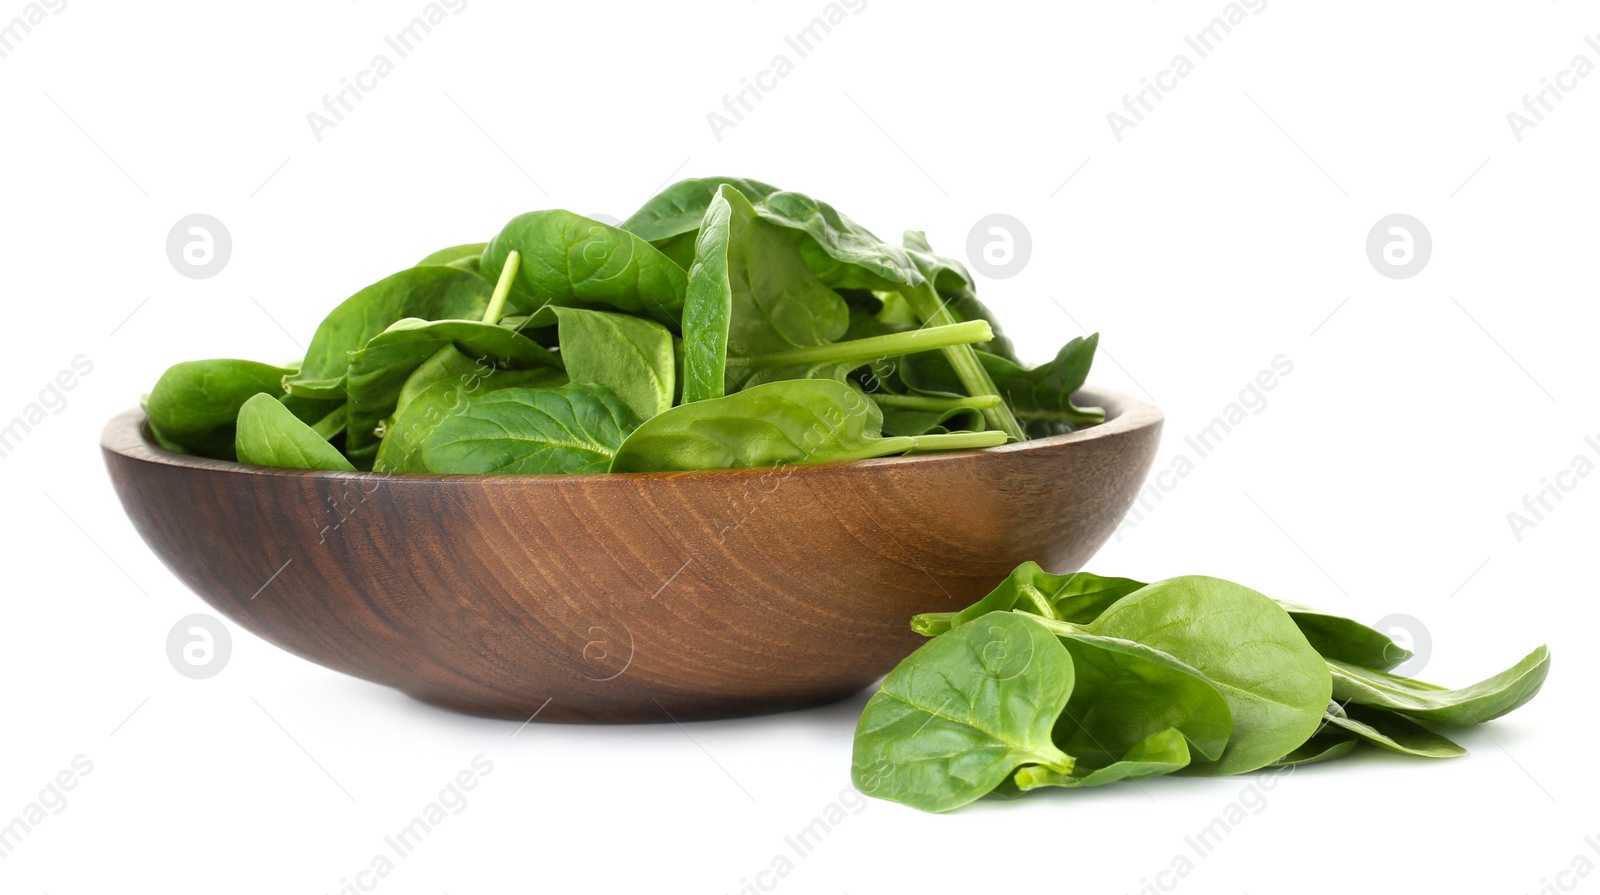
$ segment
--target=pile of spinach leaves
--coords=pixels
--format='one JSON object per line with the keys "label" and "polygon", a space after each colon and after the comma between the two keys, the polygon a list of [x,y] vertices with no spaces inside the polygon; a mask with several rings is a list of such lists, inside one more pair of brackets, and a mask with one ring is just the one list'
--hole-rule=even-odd
{"label": "pile of spinach leaves", "polygon": [[1014,796],[1043,787],[1079,788],[1169,774],[1214,776],[1335,759],[1363,747],[1422,757],[1454,757],[1466,751],[1429,725],[1475,725],[1503,715],[1532,700],[1548,675],[1549,651],[1541,646],[1506,671],[1455,691],[1391,673],[1412,654],[1377,629],[1300,604],[1274,600],[1236,583],[1189,575],[1149,584],[1085,573],[1051,575],[1032,562],[1022,564],[993,591],[963,611],[916,615],[912,629],[933,638],[891,672],[865,708],[855,734],[852,777],[860,791],[934,813],[954,809],[987,795]]}
{"label": "pile of spinach leaves", "polygon": [[448,247],[355,293],[335,308],[318,327],[302,360],[283,367],[233,359],[191,361],[170,367],[144,401],[151,433],[163,447],[182,452],[267,466],[411,473],[587,473],[752,467],[860,459],[903,453],[984,447],[1066,432],[1103,421],[1104,411],[1071,403],[1089,373],[1098,337],[1071,340],[1049,364],[1021,365],[959,262],[935,254],[920,231],[907,232],[901,246],[883,241],[825,203],[753,180],[704,177],[666,187],[617,228],[559,209],[517,216],[488,242]]}

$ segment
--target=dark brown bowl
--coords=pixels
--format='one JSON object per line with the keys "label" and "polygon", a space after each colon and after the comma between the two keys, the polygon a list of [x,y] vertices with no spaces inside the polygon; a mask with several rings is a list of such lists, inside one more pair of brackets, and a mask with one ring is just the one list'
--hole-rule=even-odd
{"label": "dark brown bowl", "polygon": [[149,441],[138,409],[114,417],[102,433],[103,454],[120,500],[141,536],[178,578],[233,622],[301,657],[459,711],[508,718],[571,722],[636,722],[716,718],[779,711],[840,699],[870,685],[919,644],[907,621],[916,612],[963,609],[1026,559],[1055,571],[1078,569],[1110,535],[1132,503],[1153,461],[1163,420],[1158,408],[1116,393],[1085,389],[1080,400],[1107,408],[1108,422],[1084,431],[991,449],[788,468],[653,474],[440,476],[306,471],[258,467],[171,453]]}

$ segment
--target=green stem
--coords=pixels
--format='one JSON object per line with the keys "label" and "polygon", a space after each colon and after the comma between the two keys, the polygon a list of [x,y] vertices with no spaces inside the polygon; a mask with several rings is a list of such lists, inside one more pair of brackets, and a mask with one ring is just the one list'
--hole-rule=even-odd
{"label": "green stem", "polygon": [[830,363],[857,362],[864,364],[875,360],[928,350],[968,345],[993,339],[993,330],[987,322],[980,320],[941,326],[924,327],[918,330],[836,342],[817,346],[727,358],[727,366],[762,368]]}
{"label": "green stem", "polygon": [[[1000,394],[970,345],[950,346],[943,349],[954,371],[971,396],[975,397]],[[954,318],[930,282],[925,281],[902,292],[916,313],[925,323],[937,328],[954,323]],[[982,411],[988,424],[1018,441],[1026,440],[1026,435],[1008,406],[1003,403]]]}
{"label": "green stem", "polygon": [[1024,583],[1020,588],[1020,592],[1032,604],[1038,615],[1053,619],[1058,617],[1048,600],[1040,590],[1030,584]]}
{"label": "green stem", "polygon": [[956,621],[959,612],[932,612],[917,614],[911,621],[911,626],[914,631],[925,636],[933,636],[938,633],[942,633],[956,626]]}
{"label": "green stem", "polygon": [[1001,405],[1002,399],[997,395],[989,395],[973,397],[946,397],[901,395],[885,393],[869,393],[869,397],[881,406],[888,407],[937,412],[965,408],[982,410]]}
{"label": "green stem", "polygon": [[508,254],[486,310],[482,319],[484,323],[497,324],[504,312],[511,287],[520,266],[520,253],[516,250],[511,250]]}
{"label": "green stem", "polygon": [[994,447],[1005,444],[1010,440],[1004,432],[990,430],[983,432],[962,432],[907,436],[912,441],[911,450],[924,451],[939,451]]}
{"label": "green stem", "polygon": [[1073,408],[1069,410],[1032,410],[1022,409],[1014,412],[1019,420],[1065,422],[1075,427],[1097,425],[1105,421],[1105,412],[1103,408],[1095,407]]}

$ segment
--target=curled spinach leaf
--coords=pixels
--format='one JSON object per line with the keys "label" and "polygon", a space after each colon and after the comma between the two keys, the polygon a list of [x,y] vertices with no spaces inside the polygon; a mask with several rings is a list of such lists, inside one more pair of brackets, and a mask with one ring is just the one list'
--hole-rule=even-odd
{"label": "curled spinach leaf", "polygon": [[1188,766],[1191,757],[1187,739],[1174,727],[1152,734],[1129,748],[1120,759],[1091,770],[1076,768],[1072,774],[1063,774],[1038,765],[1023,767],[1015,773],[1014,782],[1022,792],[1045,787],[1086,788],[1127,780],[1135,780],[1169,774]]}
{"label": "curled spinach leaf", "polygon": [[[1150,736],[1175,728],[1192,745],[1195,760],[1215,761],[1223,755],[1235,730],[1230,705],[1219,686],[1203,673],[1171,655],[1141,643],[1077,632],[1060,638],[1074,659],[1078,683],[1054,730],[1055,742],[1082,763],[1073,774],[1103,768],[1124,760],[1129,752]],[[1050,631],[1060,634],[1055,622],[1040,621]]]}
{"label": "curled spinach leaf", "polygon": [[1438,758],[1458,757],[1467,753],[1465,749],[1449,739],[1400,714],[1354,705],[1339,707],[1336,703],[1325,716],[1329,726],[1353,735],[1363,741],[1387,750],[1417,757]]}
{"label": "curled spinach leaf", "polygon": [[1344,757],[1352,753],[1358,744],[1358,740],[1352,737],[1324,732],[1314,736],[1302,745],[1268,766],[1272,768],[1292,767],[1329,761]]}
{"label": "curled spinach leaf", "polygon": [[1331,683],[1326,665],[1283,609],[1267,597],[1232,582],[1201,576],[1187,576],[1154,583],[1117,601],[1087,625],[1049,621],[1051,628],[1066,637],[1080,633],[1132,641],[1165,653],[1201,672],[1219,688],[1232,714],[1235,731],[1219,761],[1193,763],[1184,772],[1203,775],[1235,774],[1260,768],[1282,757],[1317,731],[1331,696]]}
{"label": "curled spinach leaf", "polygon": [[1454,690],[1374,669],[1364,668],[1334,659],[1326,660],[1333,678],[1333,697],[1343,703],[1374,707],[1404,714],[1420,720],[1453,724],[1478,724],[1501,716],[1525,704],[1537,694],[1548,674],[1550,656],[1547,647],[1541,646],[1508,669],[1470,686]]}

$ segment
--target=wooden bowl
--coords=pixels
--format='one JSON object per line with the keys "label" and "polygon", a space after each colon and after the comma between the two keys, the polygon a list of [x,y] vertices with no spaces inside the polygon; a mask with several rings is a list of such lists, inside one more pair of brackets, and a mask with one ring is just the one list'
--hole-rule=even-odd
{"label": "wooden bowl", "polygon": [[1111,392],[1085,389],[1080,401],[1107,408],[1108,422],[1084,431],[991,449],[788,468],[610,475],[442,476],[284,470],[181,455],[161,449],[148,439],[141,410],[111,419],[101,438],[105,460],[122,505],[144,540],[180,580],[233,622],[300,657],[458,711],[507,718],[570,722],[641,722],[716,718],[780,711],[841,699],[871,684],[920,643],[907,624],[916,612],[964,609],[1026,559],[1054,571],[1077,570],[1110,535],[1130,507],[1154,459],[1163,418],[1157,407]]}

